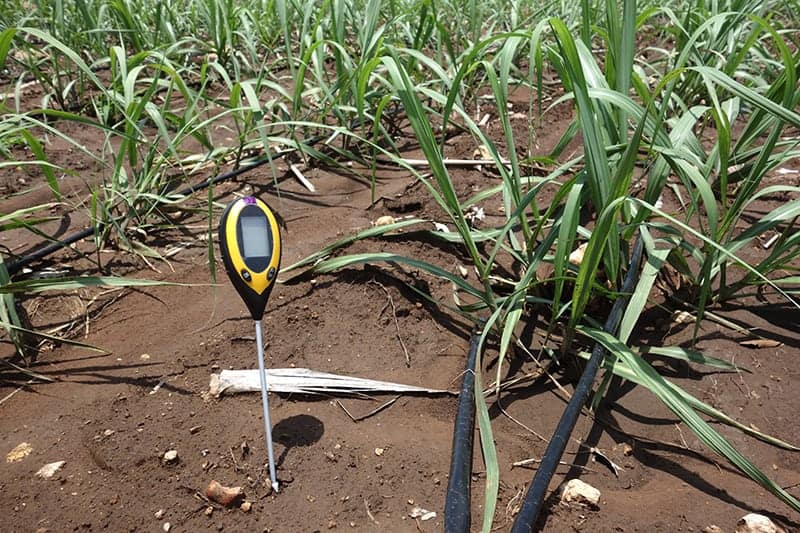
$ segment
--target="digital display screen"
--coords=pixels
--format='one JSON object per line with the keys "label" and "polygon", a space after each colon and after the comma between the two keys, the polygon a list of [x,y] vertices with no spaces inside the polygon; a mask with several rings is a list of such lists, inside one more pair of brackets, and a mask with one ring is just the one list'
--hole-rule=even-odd
{"label": "digital display screen", "polygon": [[242,215],[239,219],[244,258],[263,257],[269,257],[271,248],[271,237],[268,226],[268,219],[260,213],[256,215]]}

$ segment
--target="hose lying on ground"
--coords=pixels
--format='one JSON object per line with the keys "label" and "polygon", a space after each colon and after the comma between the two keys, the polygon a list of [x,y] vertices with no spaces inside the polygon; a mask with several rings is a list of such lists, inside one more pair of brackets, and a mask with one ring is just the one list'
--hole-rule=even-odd
{"label": "hose lying on ground", "polygon": [[480,328],[476,327],[473,331],[464,374],[460,390],[458,408],[454,426],[453,441],[450,470],[444,513],[444,529],[446,533],[468,533],[470,529],[470,491],[472,472],[473,444],[475,413],[474,383],[475,379],[475,366],[478,359],[478,350],[482,333]]}
{"label": "hose lying on ground", "polygon": [[[90,237],[104,228],[103,224],[84,229],[23,256],[7,263],[7,268],[10,275],[16,274],[25,266],[32,262],[43,258],[61,249],[69,246],[83,239]],[[192,185],[177,192],[178,196],[187,196],[212,185],[235,177],[265,164],[272,160],[278,159],[288,151],[271,156],[260,159],[251,164],[206,180],[198,184]]]}
{"label": "hose lying on ground", "polygon": [[[541,462],[531,483],[520,511],[516,518],[511,533],[529,533],[533,529],[541,509],[548,486],[564,452],[567,443],[576,423],[581,410],[588,398],[591,386],[606,352],[602,344],[596,343],[583,373],[549,443]],[[623,310],[628,300],[628,295],[633,289],[638,279],[640,262],[643,252],[642,238],[637,236],[626,276],[620,291],[621,295],[615,301],[604,327],[605,332],[614,334],[620,322]]]}

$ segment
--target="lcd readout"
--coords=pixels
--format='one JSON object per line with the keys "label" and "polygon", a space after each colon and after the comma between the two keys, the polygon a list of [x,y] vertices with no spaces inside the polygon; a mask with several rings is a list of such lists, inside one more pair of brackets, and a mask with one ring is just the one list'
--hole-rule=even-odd
{"label": "lcd readout", "polygon": [[266,217],[262,215],[245,215],[240,218],[242,242],[243,246],[243,254],[245,258],[263,257],[267,257],[271,248],[270,235],[268,228],[268,222]]}

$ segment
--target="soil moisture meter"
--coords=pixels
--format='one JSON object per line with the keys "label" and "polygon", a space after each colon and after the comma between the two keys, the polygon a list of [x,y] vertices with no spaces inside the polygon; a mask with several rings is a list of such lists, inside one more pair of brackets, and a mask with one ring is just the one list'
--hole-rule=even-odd
{"label": "soil moisture meter", "polygon": [[256,339],[266,440],[269,460],[269,467],[272,487],[277,493],[278,487],[275,467],[267,391],[267,383],[265,370],[261,322],[266,304],[277,277],[281,253],[280,235],[276,219],[267,205],[254,197],[245,197],[236,200],[227,206],[221,218],[219,229],[219,244],[223,262],[234,287],[243,299],[255,322]]}

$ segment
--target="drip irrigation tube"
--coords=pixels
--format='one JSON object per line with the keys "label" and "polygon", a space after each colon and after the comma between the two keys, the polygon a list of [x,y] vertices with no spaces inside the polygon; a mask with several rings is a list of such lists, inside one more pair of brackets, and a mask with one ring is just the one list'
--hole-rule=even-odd
{"label": "drip irrigation tube", "polygon": [[[7,268],[10,275],[18,273],[23,267],[32,262],[43,258],[59,250],[83,239],[94,235],[96,231],[103,229],[103,224],[82,230],[64,238],[7,263]],[[293,150],[286,150],[270,156],[266,156],[250,164],[206,180],[198,184],[189,186],[175,193],[180,196],[187,196],[217,183],[228,180],[250,171],[267,163],[282,158]],[[317,136],[302,144],[303,147],[309,147],[325,137]]]}
{"label": "drip irrigation tube", "polygon": [[476,326],[472,333],[471,341],[465,370],[460,390],[458,408],[454,428],[450,470],[444,514],[444,529],[446,533],[468,533],[470,529],[470,491],[472,472],[473,444],[475,413],[474,383],[475,379],[475,369],[482,330]]}
{"label": "drip irrigation tube", "polygon": [[[532,531],[541,509],[548,486],[563,454],[582,407],[588,399],[590,388],[605,354],[605,349],[601,344],[596,343],[584,371],[547,447],[545,454],[530,485],[521,509],[514,522],[512,533],[528,533]],[[631,292],[638,279],[640,262],[643,252],[643,245],[641,237],[637,237],[634,245],[630,263],[621,291],[622,295],[615,301],[604,327],[605,331],[613,334],[618,327],[624,306],[628,299],[627,294]]]}

